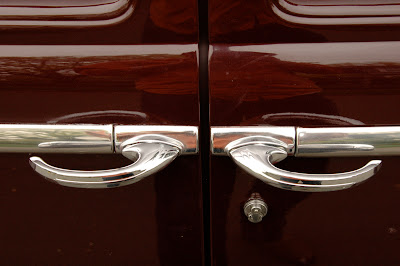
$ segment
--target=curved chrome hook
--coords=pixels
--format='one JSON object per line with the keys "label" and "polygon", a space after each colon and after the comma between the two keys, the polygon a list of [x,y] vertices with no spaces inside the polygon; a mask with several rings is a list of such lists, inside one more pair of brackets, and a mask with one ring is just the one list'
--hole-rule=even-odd
{"label": "curved chrome hook", "polygon": [[349,188],[362,182],[373,176],[380,169],[381,163],[380,159],[371,161],[363,167],[357,170],[353,171],[335,174],[308,174],[291,172],[277,168],[273,164],[279,162],[287,157],[287,152],[284,147],[280,147],[269,143],[264,143],[257,141],[257,137],[253,137],[253,141],[238,141],[236,146],[228,146],[227,151],[230,157],[243,169],[257,178],[270,185],[283,189],[296,191],[313,192],[319,192],[341,190]]}
{"label": "curved chrome hook", "polygon": [[146,135],[131,139],[122,144],[122,154],[126,157],[132,160],[136,160],[133,164],[120,168],[106,170],[90,171],[84,171],[63,169],[52,166],[46,163],[40,157],[30,157],[30,164],[35,171],[47,179],[64,186],[83,188],[108,188],[122,186],[132,184],[162,169],[170,163],[181,153],[183,146],[179,141],[171,138],[159,135]]}

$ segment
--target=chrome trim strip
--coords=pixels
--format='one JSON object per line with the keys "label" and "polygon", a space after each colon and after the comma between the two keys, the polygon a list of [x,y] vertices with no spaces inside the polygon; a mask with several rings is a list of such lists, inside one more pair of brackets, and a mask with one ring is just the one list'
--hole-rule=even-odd
{"label": "chrome trim strip", "polygon": [[267,137],[275,139],[282,142],[286,143],[287,147],[286,150],[289,155],[294,155],[295,147],[295,139],[296,133],[294,127],[269,127],[253,126],[251,127],[212,127],[211,130],[211,146],[210,144],[212,154],[217,155],[223,155],[227,156],[228,154],[226,149],[229,144],[240,139],[247,137]]}
{"label": "chrome trim strip", "polygon": [[400,126],[388,126],[386,127],[345,127],[323,128],[297,128],[296,157],[335,157],[358,156],[387,156],[400,155]]}
{"label": "chrome trim strip", "polygon": [[336,157],[359,156],[389,156],[400,155],[400,126],[372,127],[337,127],[315,128],[260,126],[253,127],[211,127],[211,152],[216,155],[228,155],[227,149],[239,144],[242,146],[248,142],[254,142],[254,139],[260,138],[274,146],[273,141],[269,141],[264,138],[274,139],[284,143],[285,149],[288,155],[293,155],[297,157]]}
{"label": "chrome trim strip", "polygon": [[71,125],[45,125],[23,124],[0,124],[0,152],[7,153],[91,153],[102,154],[113,153],[113,141],[112,137],[113,125],[81,125],[77,124]]}
{"label": "chrome trim strip", "polygon": [[133,139],[142,135],[160,135],[168,137],[175,139],[179,141],[183,144],[182,155],[187,154],[194,154],[198,153],[198,128],[193,126],[163,126],[151,125],[139,126],[121,125],[117,125],[114,129],[115,148],[115,152],[120,153],[122,152],[121,144],[129,139]]}
{"label": "chrome trim strip", "polygon": [[126,145],[128,140],[134,143],[136,140],[145,141],[141,138],[145,135],[149,135],[157,139],[157,136],[168,137],[176,140],[177,145],[182,145],[182,154],[194,154],[198,153],[198,128],[194,126],[190,126],[126,125],[101,125],[79,124],[50,125],[30,124],[0,124],[0,152],[21,153],[97,153],[101,154],[108,153],[122,153],[123,148],[122,144]]}

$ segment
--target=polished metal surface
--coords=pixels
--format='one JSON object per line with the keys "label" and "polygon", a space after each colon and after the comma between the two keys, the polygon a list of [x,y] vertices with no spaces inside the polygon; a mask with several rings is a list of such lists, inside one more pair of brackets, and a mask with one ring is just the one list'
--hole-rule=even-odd
{"label": "polished metal surface", "polygon": [[84,171],[63,169],[51,166],[38,157],[30,157],[30,164],[35,171],[49,180],[64,186],[82,188],[110,188],[133,184],[154,173],[162,169],[174,160],[182,151],[183,145],[174,139],[159,135],[144,135],[121,144],[122,153],[125,157],[136,161],[132,164],[121,168],[95,171]]}
{"label": "polished metal surface", "polygon": [[12,27],[30,27],[45,26],[68,27],[82,27],[99,26],[112,25],[123,21],[131,16],[134,10],[136,1],[122,0],[117,0],[113,2],[105,4],[81,6],[30,6],[26,7],[20,6],[0,5],[0,27],[6,26],[7,28]]}
{"label": "polished metal surface", "polygon": [[245,214],[250,222],[254,223],[258,223],[262,221],[263,217],[265,217],[268,211],[268,207],[266,203],[263,200],[259,199],[250,199],[250,200],[246,202],[243,208]]}
{"label": "polished metal surface", "polygon": [[113,153],[113,125],[81,125],[77,124],[71,125],[46,125],[24,124],[0,124],[0,152],[5,153],[13,153],[17,152],[22,153],[91,153],[102,154]]}
{"label": "polished metal surface", "polygon": [[363,167],[357,170],[349,172],[332,174],[308,174],[291,172],[277,168],[273,165],[290,155],[298,157],[327,157],[360,156],[391,156],[400,155],[400,127],[392,126],[390,127],[353,127],[319,128],[273,127],[212,127],[211,132],[211,149],[214,154],[230,156],[234,162],[247,172],[266,183],[276,187],[288,190],[316,192],[342,190],[358,184],[373,176],[380,168],[381,160],[373,160]]}
{"label": "polished metal surface", "polygon": [[65,186],[87,188],[104,188],[121,186],[131,184],[139,181],[143,178],[160,170],[170,163],[179,155],[194,154],[198,153],[198,128],[190,126],[125,126],[103,125],[85,125],[81,124],[59,125],[1,124],[0,129],[0,152],[9,153],[94,153],[98,154],[119,153],[132,160],[133,164],[121,168],[105,170],[89,171],[72,170],[57,168],[46,163],[40,158],[35,156],[30,158],[30,163],[34,170],[49,180]]}
{"label": "polished metal surface", "polygon": [[149,126],[139,125],[114,125],[68,124],[51,125],[31,124],[0,124],[0,152],[19,153],[95,153],[99,154],[112,153],[122,153],[123,143],[127,141],[134,142],[137,138],[141,138],[143,143],[143,135],[160,135],[165,137],[169,137],[177,143],[182,146],[182,154],[196,154],[198,151],[198,128],[194,126],[163,126],[153,125]]}
{"label": "polished metal surface", "polygon": [[263,144],[255,140],[254,144],[249,143],[245,146],[233,147],[229,150],[229,154],[235,163],[251,175],[272,186],[287,190],[310,192],[319,192],[341,190],[349,188],[360,183],[373,176],[380,169],[381,161],[377,160],[372,161],[363,167],[354,171],[336,174],[308,174],[291,172],[277,168],[273,164],[283,160],[287,157],[286,151],[282,148],[276,146],[272,146],[267,143]]}
{"label": "polished metal surface", "polygon": [[182,154],[196,154],[198,151],[198,128],[193,126],[137,126],[121,125],[117,125],[114,129],[115,148],[115,152],[120,153],[122,149],[122,143],[130,139],[143,135],[153,135],[153,134],[166,136],[176,140],[183,144]]}
{"label": "polished metal surface", "polygon": [[400,155],[400,127],[394,126],[388,126],[386,127],[345,127],[323,128],[297,128],[296,157],[334,157],[357,156],[395,156]]}
{"label": "polished metal surface", "polygon": [[[213,154],[220,155],[228,155],[228,151],[232,145],[238,145],[238,142],[246,142],[247,138],[261,137],[268,138],[270,142],[277,142],[274,146],[279,146],[284,148],[288,155],[293,155],[297,157],[335,157],[358,156],[395,156],[400,155],[400,126],[372,127],[359,126],[355,127],[337,127],[315,128],[287,127],[260,126],[256,127],[211,127],[211,149]],[[262,142],[268,142],[265,138]]]}
{"label": "polished metal surface", "polygon": [[247,137],[256,137],[263,136],[278,141],[284,145],[286,150],[289,155],[293,155],[295,151],[295,140],[296,132],[294,127],[255,127],[211,127],[211,150],[214,155],[228,155],[228,151],[226,149],[227,146],[234,141]]}

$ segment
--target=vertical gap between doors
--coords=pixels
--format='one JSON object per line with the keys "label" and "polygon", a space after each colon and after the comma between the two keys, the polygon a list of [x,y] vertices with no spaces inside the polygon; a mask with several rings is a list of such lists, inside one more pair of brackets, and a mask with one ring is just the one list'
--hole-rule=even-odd
{"label": "vertical gap between doors", "polygon": [[204,265],[211,265],[211,249],[210,214],[210,184],[209,180],[210,146],[210,135],[209,112],[209,97],[208,74],[208,53],[209,49],[208,28],[208,0],[198,0],[198,13],[199,35],[199,90],[200,112],[200,143],[201,165],[203,209],[203,229],[204,231],[203,236],[204,246],[203,244],[204,252]]}

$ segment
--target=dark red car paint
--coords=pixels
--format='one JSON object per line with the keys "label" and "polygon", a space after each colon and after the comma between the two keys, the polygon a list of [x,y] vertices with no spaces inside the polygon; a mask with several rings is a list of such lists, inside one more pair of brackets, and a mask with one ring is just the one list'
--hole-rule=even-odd
{"label": "dark red car paint", "polygon": [[[54,28],[4,29],[0,30],[0,51],[0,123],[95,123],[177,125],[199,126],[197,40],[197,2],[189,0],[179,5],[170,5],[164,0],[146,0],[138,2],[133,16],[121,24],[110,27],[76,29]],[[163,171],[152,176],[136,185],[107,190],[91,190],[66,188],[48,182],[33,172],[28,163],[29,154],[2,154],[0,170],[1,180],[0,258],[3,263],[18,265],[36,264],[41,265],[89,264],[102,265],[201,265],[203,261],[203,228],[200,162],[198,155],[179,158]],[[107,169],[131,163],[121,156],[94,156],[40,155],[54,165],[71,169]]]}
{"label": "dark red car paint", "polygon": [[[399,52],[399,25],[375,25],[373,16],[370,25],[321,26],[289,24],[271,12],[271,1],[209,0],[209,33],[211,45],[209,58],[210,126],[270,125],[299,126],[307,127],[377,125],[398,125],[400,121],[399,114]],[[383,168],[374,178],[355,188],[331,193],[307,193],[286,191],[266,185],[240,169],[227,157],[211,156],[210,190],[212,263],[217,265],[392,265],[400,263],[399,247],[400,243],[400,217],[396,207],[400,199],[399,182],[396,173],[398,158],[383,158]],[[367,162],[370,158],[309,159],[289,158],[279,164],[281,168],[292,171],[308,173],[334,173],[353,170]],[[269,206],[268,214],[260,224],[251,224],[243,214],[243,206],[252,193],[259,193]]]}
{"label": "dark red car paint", "polygon": [[[138,0],[133,17],[118,25],[88,29],[42,28],[0,29],[0,43],[5,45],[24,45],[23,49],[15,46],[0,47],[11,52],[0,55],[0,122],[5,123],[90,123],[199,125],[197,29],[197,1]],[[372,17],[370,25],[323,26],[293,25],[275,16],[271,11],[271,1],[209,0],[210,67],[210,126],[267,125],[321,126],[398,125],[399,73],[398,43],[387,43],[400,40],[399,25],[375,25]],[[0,168],[1,184],[0,259],[15,264],[77,264],[199,265],[204,261],[200,157],[181,157],[161,172],[131,186],[108,190],[85,190],[60,187],[45,181],[33,173],[27,162],[28,155],[2,154]],[[232,265],[267,264],[272,265],[305,264],[386,265],[399,264],[400,218],[397,210],[400,188],[396,175],[397,158],[384,158],[384,166],[377,176],[358,187],[345,191],[315,194],[290,192],[267,186],[237,168],[229,158],[211,158],[210,188],[211,198],[211,230],[212,262],[216,265]],[[366,158],[341,159],[286,159],[280,166],[288,170],[311,173],[338,172],[354,169],[366,162]],[[43,155],[47,161],[60,167],[83,169],[111,168],[127,164],[123,156],[85,156]],[[242,212],[243,204],[254,191],[260,193],[269,206],[269,212],[261,224],[250,224]],[[70,55],[76,45],[106,45],[96,55],[90,56],[93,46],[80,46],[81,52]],[[133,45],[128,52],[115,56],[111,52],[119,44]],[[385,50],[366,43],[377,41],[385,42]],[[170,52],[182,48],[181,44],[194,44],[185,47],[186,52]],[[313,61],[308,60],[317,54],[322,55]],[[44,50],[36,45],[51,45]],[[361,44],[365,50],[356,50]],[[336,43],[334,49],[328,45]]]}

